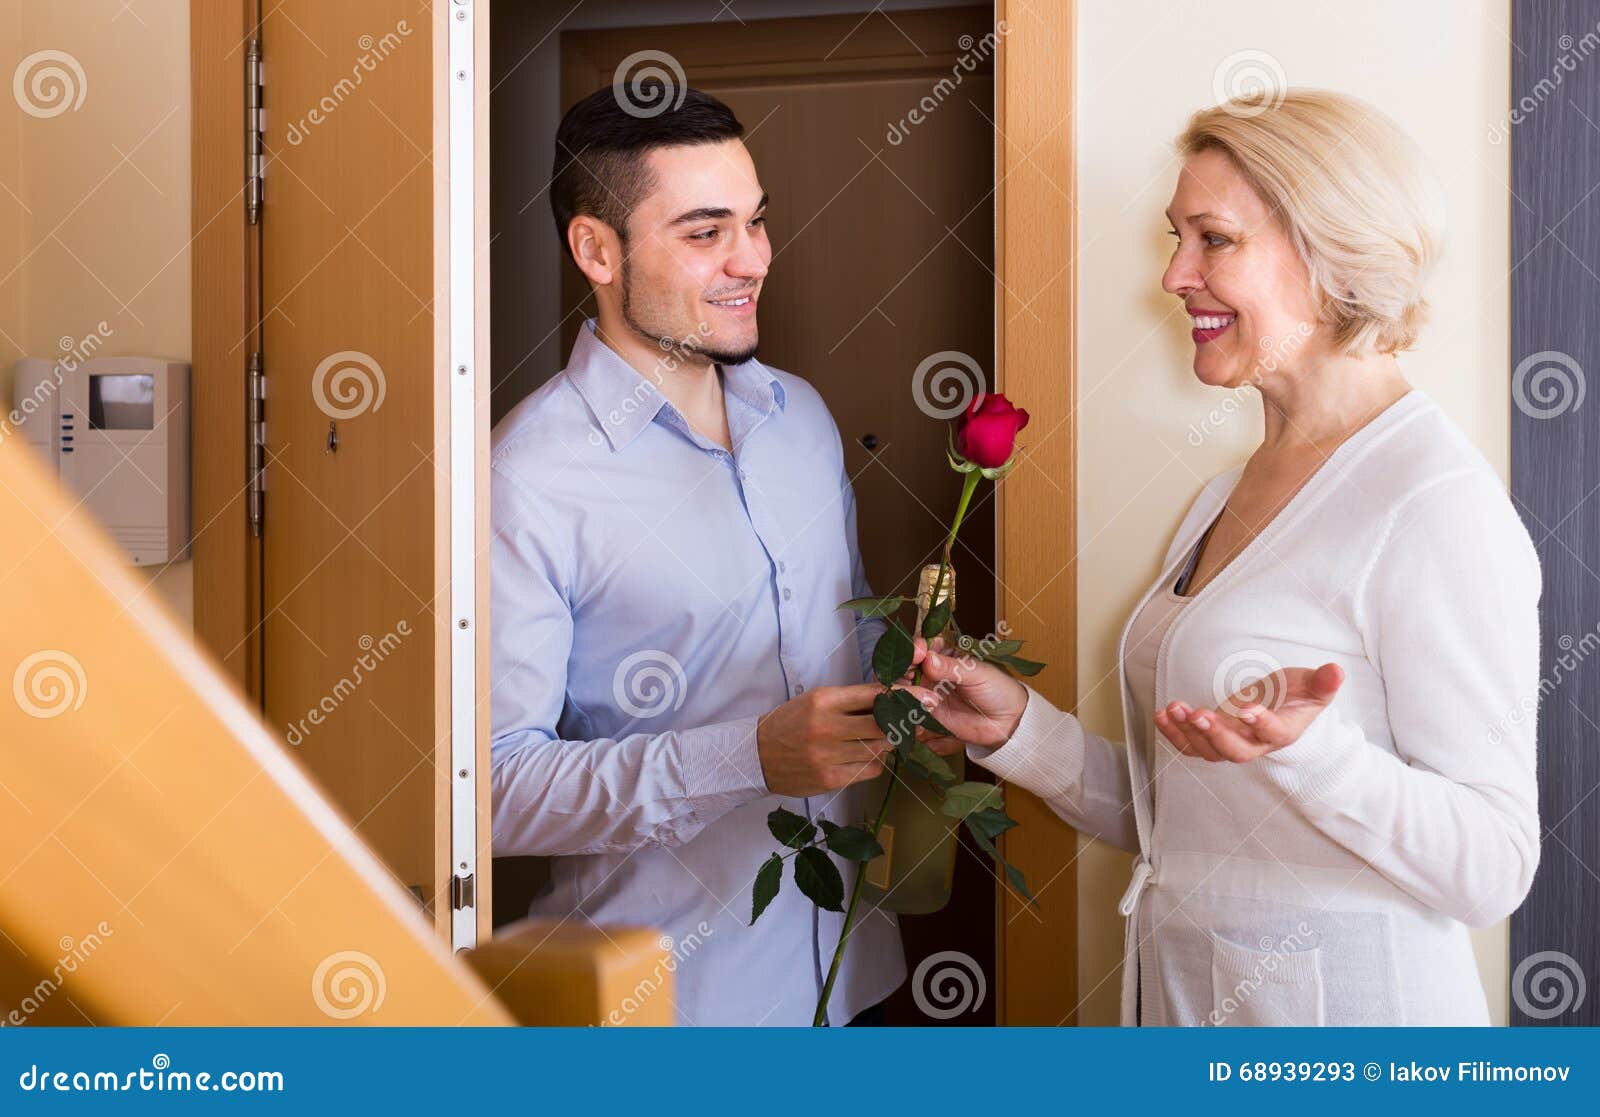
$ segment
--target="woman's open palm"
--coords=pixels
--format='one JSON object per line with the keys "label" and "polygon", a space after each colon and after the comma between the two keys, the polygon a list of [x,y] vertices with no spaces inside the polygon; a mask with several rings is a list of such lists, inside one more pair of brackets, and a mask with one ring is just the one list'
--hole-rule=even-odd
{"label": "woman's open palm", "polygon": [[1184,754],[1212,761],[1247,762],[1293,744],[1333,698],[1344,681],[1343,670],[1330,662],[1317,668],[1290,668],[1276,671],[1231,694],[1214,710],[1175,701],[1154,713],[1156,725],[1168,742]]}

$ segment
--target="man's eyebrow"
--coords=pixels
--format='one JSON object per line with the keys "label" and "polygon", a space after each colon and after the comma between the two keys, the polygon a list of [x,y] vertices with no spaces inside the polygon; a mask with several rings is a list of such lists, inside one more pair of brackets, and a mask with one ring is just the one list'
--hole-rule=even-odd
{"label": "man's eyebrow", "polygon": [[[684,213],[676,217],[669,222],[669,226],[674,226],[710,220],[724,220],[733,216],[733,211],[726,207],[701,207]],[[767,206],[769,196],[764,192],[754,212],[759,213]]]}

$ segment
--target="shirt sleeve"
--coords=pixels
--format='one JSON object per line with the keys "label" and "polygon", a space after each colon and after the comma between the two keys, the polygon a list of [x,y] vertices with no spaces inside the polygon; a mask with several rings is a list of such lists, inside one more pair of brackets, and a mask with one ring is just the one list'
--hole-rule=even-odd
{"label": "shirt sleeve", "polygon": [[1261,759],[1269,776],[1308,820],[1421,903],[1472,926],[1488,926],[1510,915],[1528,894],[1539,857],[1534,704],[1539,693],[1538,558],[1525,529],[1493,475],[1476,471],[1438,481],[1400,506],[1358,592],[1358,615],[1371,659],[1382,675],[1393,751],[1372,742],[1335,700],[1295,743]]}
{"label": "shirt sleeve", "polygon": [[568,662],[572,646],[571,575],[564,543],[538,510],[535,496],[498,463],[491,472],[491,509],[494,531],[491,543],[491,783],[494,852],[498,855],[559,855],[625,852],[645,844],[676,846],[688,841],[713,820],[737,806],[768,795],[756,743],[756,717],[659,734],[637,733],[614,739],[566,740],[556,731],[566,702]]}
{"label": "shirt sleeve", "polygon": [[1055,813],[1079,831],[1128,852],[1138,852],[1139,844],[1125,747],[1088,732],[1074,715],[1061,711],[1031,687],[1027,687],[1027,702],[1015,733],[995,750],[968,746],[968,757],[1000,778],[1040,797]]}
{"label": "shirt sleeve", "polygon": [[[858,543],[857,514],[852,484],[847,474],[841,469],[841,497],[844,514],[844,525],[848,545],[852,582],[851,596],[855,598],[873,596],[873,591],[868,581]],[[862,682],[872,682],[875,678],[872,668],[872,655],[877,642],[888,626],[882,618],[865,618],[858,615],[855,633],[862,665]]]}

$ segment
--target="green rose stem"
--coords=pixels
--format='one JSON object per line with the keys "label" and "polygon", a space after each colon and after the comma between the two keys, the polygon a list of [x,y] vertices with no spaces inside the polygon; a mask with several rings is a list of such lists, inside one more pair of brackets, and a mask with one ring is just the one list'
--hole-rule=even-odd
{"label": "green rose stem", "polygon": [[[842,929],[813,1019],[813,1027],[825,1026],[827,1009],[846,947],[852,932],[866,874],[866,864],[860,864]],[[976,470],[965,474],[963,487],[955,515],[942,552],[940,567],[929,601],[930,609],[939,601],[955,540],[981,476]],[[888,783],[870,832],[875,840],[883,824],[898,778],[901,760],[897,751],[891,756]],[[920,683],[921,669],[917,668],[912,678]]]}
{"label": "green rose stem", "polygon": [[[857,877],[848,906],[842,931],[833,956],[823,990],[814,1015],[813,1028],[826,1025],[826,1011],[848,941],[854,927],[855,918],[866,874],[866,865],[861,863],[858,867]],[[898,777],[900,759],[897,753],[890,761],[890,777],[875,820],[871,832],[875,840],[883,823]]]}

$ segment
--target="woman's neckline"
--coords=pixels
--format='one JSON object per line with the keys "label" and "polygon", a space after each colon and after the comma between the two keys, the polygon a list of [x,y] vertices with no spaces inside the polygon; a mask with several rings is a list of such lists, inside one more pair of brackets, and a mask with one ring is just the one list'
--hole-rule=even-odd
{"label": "woman's neckline", "polygon": [[[1192,593],[1176,594],[1175,583],[1166,581],[1170,571],[1164,577],[1167,590],[1184,601],[1195,601],[1228,576],[1259,548],[1265,540],[1285,523],[1320,490],[1343,462],[1426,401],[1426,396],[1420,389],[1413,387],[1372,416],[1335,447],[1243,548]],[[1202,531],[1201,536],[1184,551],[1185,556],[1193,556],[1198,567],[1198,549],[1208,539],[1216,523],[1226,511],[1228,501],[1242,478],[1244,467],[1240,465],[1222,498],[1217,513]]]}

